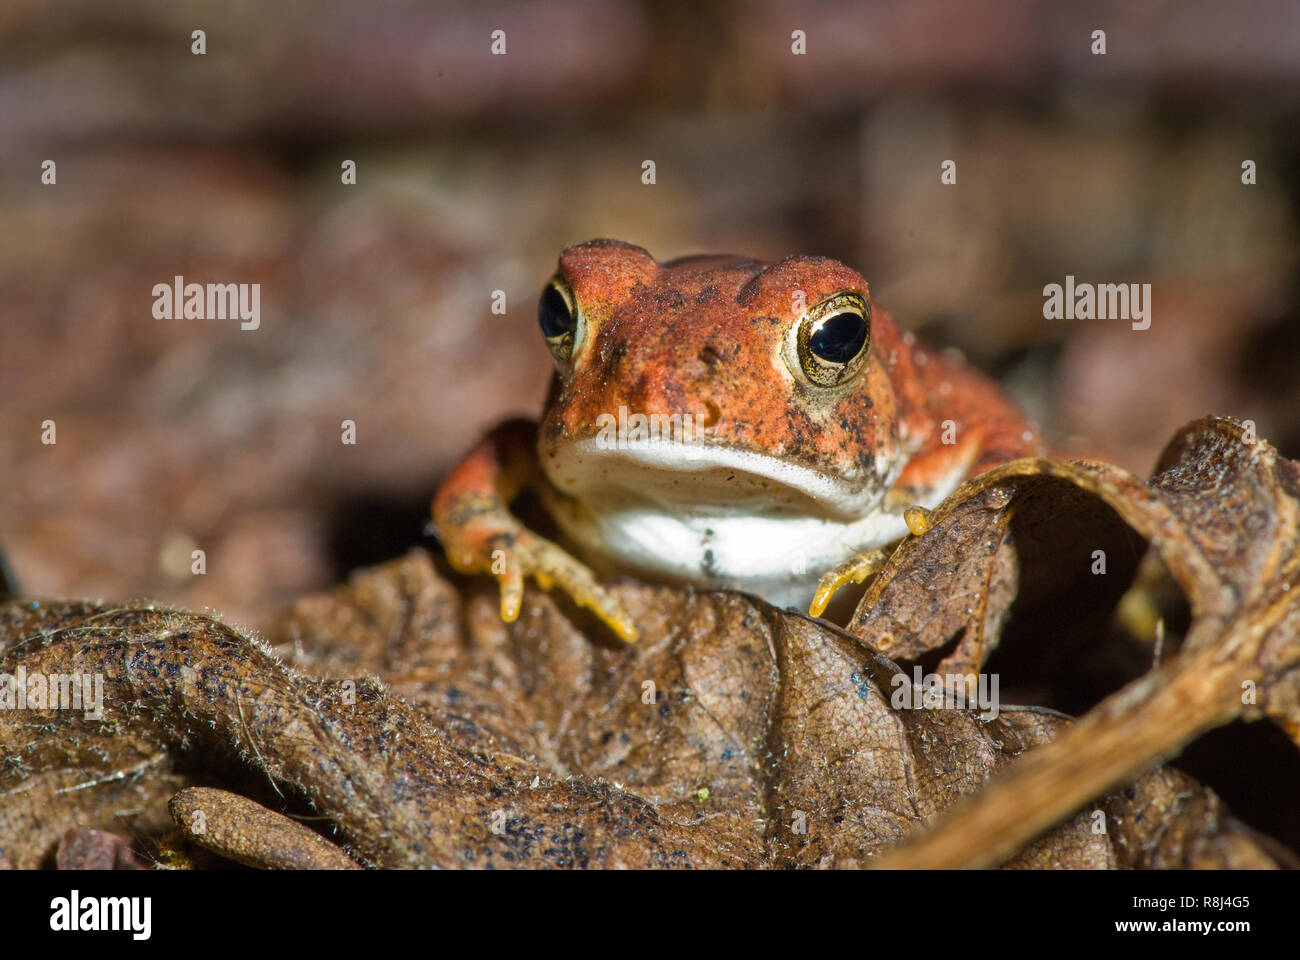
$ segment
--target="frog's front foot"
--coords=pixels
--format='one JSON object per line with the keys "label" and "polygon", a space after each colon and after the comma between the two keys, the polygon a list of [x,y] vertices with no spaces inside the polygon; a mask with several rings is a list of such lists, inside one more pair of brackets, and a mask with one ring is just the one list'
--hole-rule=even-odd
{"label": "frog's front foot", "polygon": [[638,633],[624,607],[598,583],[592,571],[554,543],[530,531],[508,509],[512,498],[538,474],[535,458],[536,425],[526,421],[510,421],[498,427],[457,465],[441,486],[432,503],[432,519],[450,563],[459,573],[490,573],[500,584],[500,614],[506,622],[516,621],[522,605],[525,579],[530,576],[545,590],[557,585],[580,606],[590,609],[623,640],[634,643]]}
{"label": "frog's front foot", "polygon": [[879,548],[868,552],[856,554],[822,576],[809,609],[810,616],[817,617],[822,615],[835,593],[841,588],[851,583],[860,584],[883,568],[888,556],[887,550]]}
{"label": "frog's front foot", "polygon": [[[835,593],[841,588],[849,584],[859,584],[880,571],[885,565],[891,553],[902,541],[890,546],[856,554],[822,576],[809,609],[810,616],[817,617],[822,615]],[[911,506],[904,511],[904,520],[911,535],[918,537],[923,535],[932,527],[931,511],[921,506]]]}
{"label": "frog's front foot", "polygon": [[614,597],[598,583],[591,570],[559,546],[529,530],[511,514],[489,502],[467,498],[443,511],[435,504],[434,521],[450,564],[461,573],[490,573],[500,585],[500,615],[505,622],[516,621],[522,605],[525,579],[530,576],[545,590],[558,586],[578,605],[589,609],[626,642],[635,642],[638,635],[631,617]]}
{"label": "frog's front foot", "polygon": [[[824,574],[818,582],[809,610],[810,617],[818,617],[826,612],[826,607],[839,589],[851,583],[861,583],[870,576],[876,576],[883,568],[898,543],[863,553],[855,553],[843,563]],[[922,506],[909,506],[902,515],[908,531],[915,537],[923,536],[931,526],[931,511]]]}

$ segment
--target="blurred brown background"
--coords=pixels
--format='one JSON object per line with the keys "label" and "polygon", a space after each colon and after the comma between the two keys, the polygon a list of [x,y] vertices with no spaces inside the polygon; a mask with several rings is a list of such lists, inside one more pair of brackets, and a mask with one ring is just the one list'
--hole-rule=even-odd
{"label": "blurred brown background", "polygon": [[[421,541],[425,505],[439,477],[481,431],[507,414],[538,412],[551,363],[535,327],[535,300],[563,245],[603,235],[640,243],[662,259],[703,251],[833,254],[864,272],[880,305],[934,341],[957,346],[1002,380],[1062,448],[1107,457],[1145,476],[1172,429],[1206,412],[1249,418],[1287,455],[1300,455],[1300,332],[1296,312],[1300,179],[1300,5],[1286,1],[1079,4],[926,0],[914,3],[658,2],[183,2],[10,0],[0,5],[0,473],[0,541],[29,594],[164,599],[257,627],[289,600]],[[1044,321],[1042,287],[1070,274],[1082,281],[1152,283],[1153,325],[1141,333],[1121,321]],[[261,282],[262,329],[243,333],[235,320],[154,320],[152,287],[179,273],[191,282]],[[207,576],[190,576],[190,550],[207,550]],[[341,420],[357,421],[358,445],[339,444]],[[940,163],[957,161],[957,185],[940,184]],[[357,185],[340,184],[340,163],[357,162]],[[807,56],[791,55],[794,29],[807,31]],[[507,316],[488,311],[495,289],[507,292]],[[56,420],[57,445],[40,444],[44,419]],[[1107,55],[1092,55],[1092,30],[1106,30]],[[57,185],[40,184],[44,160],[57,161]],[[506,56],[489,53],[494,29],[506,31]],[[207,54],[191,54],[192,30],[206,30]],[[1258,184],[1241,184],[1242,161],[1256,161]],[[657,184],[640,182],[645,159],[657,163]]]}

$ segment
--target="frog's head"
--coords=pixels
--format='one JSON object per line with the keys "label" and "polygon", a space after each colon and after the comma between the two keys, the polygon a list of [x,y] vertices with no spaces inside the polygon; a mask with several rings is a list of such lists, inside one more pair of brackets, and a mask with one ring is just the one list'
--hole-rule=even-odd
{"label": "frog's head", "polygon": [[[746,575],[744,553],[756,549],[756,538],[798,529],[809,537],[828,537],[879,513],[882,498],[902,467],[894,371],[900,336],[889,318],[873,309],[864,278],[840,262],[821,257],[792,257],[773,264],[732,257],[691,258],[660,264],[642,248],[613,241],[594,241],[566,249],[539,302],[540,326],[559,367],[539,432],[539,454],[548,479],[563,496],[553,510],[569,533],[591,551],[617,555],[618,560],[690,580],[735,584],[762,592],[762,574]],[[768,541],[766,549],[785,551],[774,572],[789,568],[789,546]],[[822,562],[818,544],[806,545],[810,563]]]}
{"label": "frog's head", "polygon": [[[566,249],[538,304],[541,328],[559,368],[542,425],[541,451],[549,478],[564,492],[581,496],[631,465],[636,488],[689,485],[692,501],[716,492],[719,506],[751,500],[858,518],[878,501],[894,471],[898,444],[893,387],[885,358],[899,335],[889,319],[873,311],[866,283],[857,272],[834,260],[818,257],[794,257],[772,264],[730,257],[689,258],[660,265],[643,248],[611,241],[596,241]],[[637,414],[646,417],[646,430],[637,434]]]}

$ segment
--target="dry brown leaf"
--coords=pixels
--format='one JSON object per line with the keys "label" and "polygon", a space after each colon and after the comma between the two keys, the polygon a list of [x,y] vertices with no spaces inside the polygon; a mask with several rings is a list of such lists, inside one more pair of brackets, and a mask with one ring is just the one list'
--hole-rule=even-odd
{"label": "dry brown leaf", "polygon": [[[867,591],[852,622],[852,630],[887,653],[908,657],[941,646],[956,632],[963,638],[940,672],[979,669],[990,648],[990,628],[1006,614],[1007,591],[987,591],[988,604],[974,603],[985,583],[1012,580],[1034,578],[1035,602],[1057,604],[1062,591],[1089,591],[1105,579],[1087,574],[1093,549],[1114,549],[1113,525],[1072,524],[1063,536],[1053,506],[1063,502],[1062,487],[1081,505],[1071,516],[1097,515],[1100,504],[1148,541],[1188,599],[1194,619],[1176,656],[1110,697],[970,803],[964,804],[917,842],[881,861],[881,866],[980,866],[1000,862],[1049,825],[1175,754],[1196,735],[1238,717],[1271,716],[1296,738],[1296,665],[1300,652],[1300,469],[1230,418],[1208,418],[1187,426],[1170,444],[1149,484],[1105,463],[1022,460],[1000,467],[967,483],[933,513],[931,532],[903,544]],[[946,563],[948,592],[926,590],[916,571],[932,571]]]}
{"label": "dry brown leaf", "polygon": [[[310,816],[357,861],[371,866],[580,867],[853,867],[881,860],[910,866],[922,847],[898,845],[955,809],[983,817],[952,862],[1081,867],[1273,865],[1274,856],[1226,814],[1215,794],[1174,771],[1140,772],[1196,731],[1239,712],[1225,692],[1244,670],[1261,681],[1262,705],[1285,720],[1295,701],[1272,696],[1294,676],[1294,608],[1253,581],[1293,569],[1295,552],[1254,552],[1221,532],[1247,514],[1254,544],[1276,536],[1295,501],[1295,469],[1266,448],[1234,449],[1222,421],[1199,427],[1171,450],[1168,469],[1149,486],[1103,466],[1024,461],[976,481],[935,513],[933,531],[904,545],[869,592],[853,628],[898,658],[913,657],[967,631],[953,663],[988,652],[1013,595],[1068,590],[1064,555],[1025,564],[1039,522],[1121,549],[1151,537],[1194,605],[1196,624],[1176,657],[1109,706],[1074,723],[1048,710],[1004,706],[994,719],[966,709],[895,709],[899,667],[844,631],[728,592],[700,593],[627,584],[614,588],[642,627],[642,644],[615,647],[577,611],[531,590],[518,623],[501,624],[491,583],[443,579],[423,551],[363,572],[332,593],[308,597],[268,633],[271,648],[210,617],[141,605],[14,602],[0,609],[0,671],[103,673],[107,713],[98,721],[72,711],[0,711],[0,856],[23,868],[47,862],[60,837],[72,824],[130,833],[166,853],[172,828],[166,804],[183,786],[213,786],[241,794],[223,827],[240,840],[225,855],[258,864],[293,863],[281,812]],[[1091,759],[1082,730],[1101,730],[1136,709],[1162,724],[1145,734],[1124,727],[1123,764],[1060,770],[1059,746]],[[1222,529],[1187,511],[1211,482]],[[1219,694],[1190,704],[1191,676]],[[1230,553],[1238,566],[1233,578],[1209,580]],[[1006,789],[1030,773],[1035,791]],[[1116,600],[1118,575],[1097,595]],[[1164,707],[1183,711],[1171,727]]]}

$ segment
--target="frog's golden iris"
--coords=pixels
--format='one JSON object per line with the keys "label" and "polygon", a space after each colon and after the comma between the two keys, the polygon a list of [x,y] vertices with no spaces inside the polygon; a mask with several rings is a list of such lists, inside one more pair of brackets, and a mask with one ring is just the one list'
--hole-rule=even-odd
{"label": "frog's golden iris", "polygon": [[817,386],[832,387],[846,383],[860,373],[867,358],[870,339],[870,309],[865,299],[854,293],[842,293],[821,302],[798,320],[795,332],[795,350],[799,367],[793,371]]}
{"label": "frog's golden iris", "polygon": [[558,362],[566,363],[573,353],[579,317],[572,292],[562,276],[557,274],[546,286],[539,300],[538,309],[539,324],[548,346]]}

